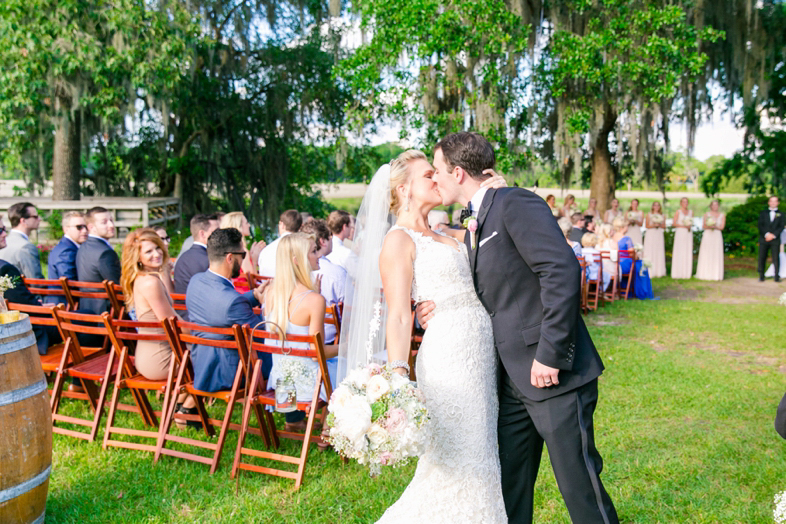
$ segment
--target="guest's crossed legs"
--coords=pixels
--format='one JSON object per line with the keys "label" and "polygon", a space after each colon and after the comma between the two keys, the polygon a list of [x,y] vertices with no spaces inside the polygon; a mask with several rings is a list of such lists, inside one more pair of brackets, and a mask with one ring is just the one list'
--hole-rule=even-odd
{"label": "guest's crossed legs", "polygon": [[500,408],[498,433],[502,478],[502,485],[509,522],[515,524],[532,522],[534,488],[545,441],[558,485],[573,522],[613,524],[619,522],[615,508],[600,479],[602,460],[594,444],[593,423],[592,417],[597,401],[597,379],[577,389],[543,401],[534,401],[522,396],[503,369],[500,379]]}

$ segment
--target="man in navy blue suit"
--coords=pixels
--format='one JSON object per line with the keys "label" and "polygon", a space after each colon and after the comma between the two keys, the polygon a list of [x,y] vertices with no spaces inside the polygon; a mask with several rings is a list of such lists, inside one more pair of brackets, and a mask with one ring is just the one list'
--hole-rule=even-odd
{"label": "man in navy blue suit", "polygon": [[[267,281],[254,290],[241,294],[235,290],[231,280],[240,276],[242,262],[246,254],[242,242],[242,234],[236,228],[216,229],[207,240],[207,255],[209,259],[209,266],[207,270],[192,277],[186,292],[186,304],[191,322],[211,327],[230,327],[234,324],[256,326],[263,318],[251,310],[262,302]],[[237,351],[200,345],[193,345],[192,356],[194,375],[194,386],[199,390],[211,392],[231,389],[237,369],[239,358]],[[266,379],[272,365],[270,354],[263,354],[263,374]],[[217,338],[212,333],[195,332],[196,337]]]}
{"label": "man in navy blue suit", "polygon": [[[54,280],[65,277],[71,280],[78,280],[76,262],[78,248],[88,239],[88,230],[84,214],[78,211],[70,211],[63,216],[62,225],[64,233],[63,237],[50,253],[48,261],[48,278]],[[45,296],[44,303],[66,303],[65,296]]]}
{"label": "man in navy blue suit", "polygon": [[190,220],[190,229],[194,240],[191,248],[181,254],[175,264],[174,283],[175,293],[186,293],[190,280],[194,275],[207,271],[209,264],[207,252],[207,239],[218,227],[219,223],[215,215],[197,214]]}
{"label": "man in navy blue suit", "polygon": [[[89,234],[87,239],[77,251],[76,262],[78,280],[86,282],[101,282],[105,280],[120,284],[121,268],[119,257],[108,241],[115,236],[115,228],[112,215],[107,209],[98,206],[90,209],[85,216]],[[110,310],[109,300],[82,298],[79,305],[80,309],[97,315]]]}

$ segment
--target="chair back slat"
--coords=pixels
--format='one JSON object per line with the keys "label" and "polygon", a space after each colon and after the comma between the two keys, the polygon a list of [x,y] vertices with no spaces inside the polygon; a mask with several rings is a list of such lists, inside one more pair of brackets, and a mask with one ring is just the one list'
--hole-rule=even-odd
{"label": "chair back slat", "polygon": [[67,298],[67,296],[63,287],[61,280],[38,279],[23,277],[22,280],[25,286],[31,294],[43,296],[59,296]]}
{"label": "chair back slat", "polygon": [[271,277],[267,277],[256,273],[250,272],[246,272],[246,278],[248,282],[249,288],[253,290],[259,286],[263,282],[271,279]]}
{"label": "chair back slat", "polygon": [[173,293],[170,295],[173,301],[173,309],[176,311],[187,311],[186,305],[185,300],[186,302],[186,295],[179,293]]}
{"label": "chair back slat", "polygon": [[[205,326],[200,324],[184,321],[178,317],[170,320],[170,326],[177,341],[180,347],[179,349],[183,354],[188,349],[186,344],[195,344],[237,351],[243,366],[243,370],[247,369],[249,358],[249,354],[241,326],[237,325],[230,327],[225,327]],[[194,335],[193,332],[208,333],[221,336],[230,337],[232,339],[213,339]],[[251,360],[256,360],[253,356]],[[186,330],[191,332],[184,332]]]}
{"label": "chair back slat", "polygon": [[314,358],[318,358],[318,353],[315,340],[313,335],[287,335],[285,343],[304,343],[309,344],[309,348],[292,348],[285,346],[277,346],[265,343],[259,340],[282,340],[279,332],[258,330],[253,331],[253,340],[251,340],[251,330],[249,329],[246,336],[249,341],[249,350],[272,354],[276,354],[295,357]]}
{"label": "chair back slat", "polygon": [[54,310],[65,310],[64,304],[55,304],[39,306],[7,302],[7,306],[9,310],[15,310],[29,314],[29,319],[32,325],[49,326],[56,326],[62,338],[64,341],[66,337],[62,329],[59,321]]}

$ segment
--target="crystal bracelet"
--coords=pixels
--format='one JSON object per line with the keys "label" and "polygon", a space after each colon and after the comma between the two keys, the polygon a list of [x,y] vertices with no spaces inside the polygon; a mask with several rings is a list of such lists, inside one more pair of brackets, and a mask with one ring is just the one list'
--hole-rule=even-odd
{"label": "crystal bracelet", "polygon": [[392,369],[399,368],[405,369],[408,374],[410,373],[410,368],[409,364],[405,361],[401,360],[398,360],[391,362],[390,365]]}

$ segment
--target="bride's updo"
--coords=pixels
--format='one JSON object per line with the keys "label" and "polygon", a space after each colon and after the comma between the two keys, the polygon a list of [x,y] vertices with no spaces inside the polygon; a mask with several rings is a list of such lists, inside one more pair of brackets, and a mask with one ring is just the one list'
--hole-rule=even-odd
{"label": "bride's updo", "polygon": [[416,160],[424,160],[428,162],[426,155],[422,152],[418,150],[411,149],[402,153],[390,163],[390,192],[391,196],[390,207],[391,213],[397,216],[403,204],[396,189],[397,187],[406,183],[409,177],[409,165]]}

